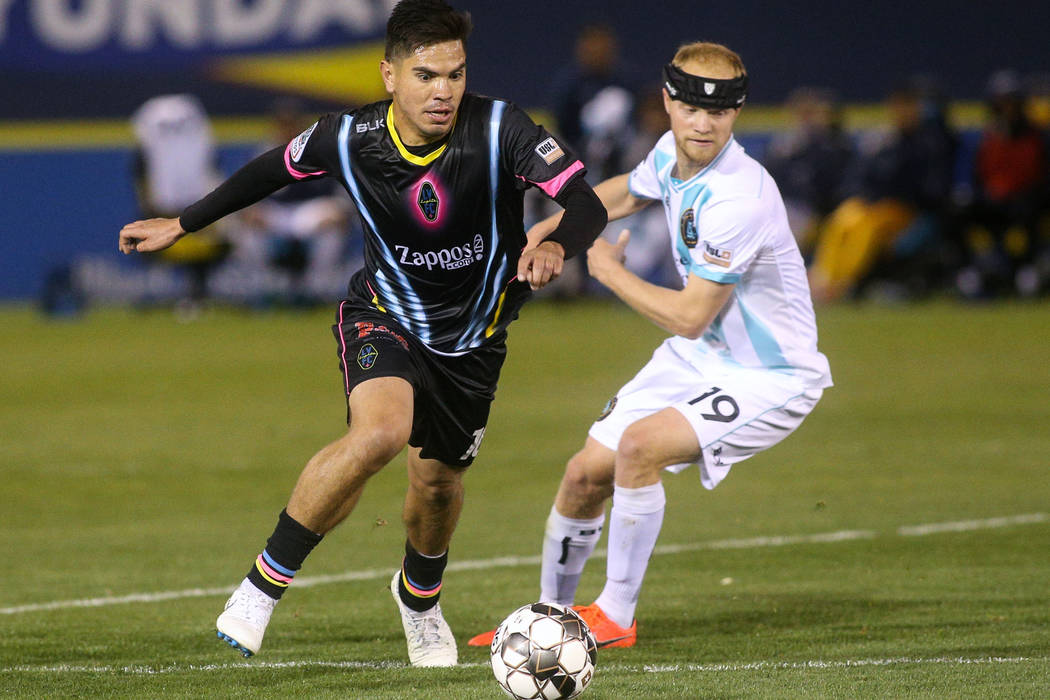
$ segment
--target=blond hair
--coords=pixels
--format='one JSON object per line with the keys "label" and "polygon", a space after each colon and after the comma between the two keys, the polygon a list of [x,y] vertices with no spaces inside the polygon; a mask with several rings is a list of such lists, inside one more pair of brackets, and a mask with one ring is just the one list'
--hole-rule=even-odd
{"label": "blond hair", "polygon": [[694,42],[680,46],[672,60],[673,65],[680,68],[687,62],[696,62],[709,65],[720,65],[734,72],[734,77],[743,76],[747,74],[744,64],[738,54],[723,45],[710,42]]}

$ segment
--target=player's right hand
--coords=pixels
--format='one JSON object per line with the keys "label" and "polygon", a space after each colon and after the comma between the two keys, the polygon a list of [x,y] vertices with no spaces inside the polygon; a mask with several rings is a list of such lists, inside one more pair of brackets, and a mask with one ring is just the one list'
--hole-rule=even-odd
{"label": "player's right hand", "polygon": [[624,229],[620,233],[615,245],[602,237],[596,239],[587,253],[587,260],[588,270],[592,277],[600,281],[604,281],[605,275],[616,269],[623,267],[626,259],[625,249],[629,241],[630,233],[629,229]]}
{"label": "player's right hand", "polygon": [[118,243],[119,250],[126,255],[135,252],[152,252],[165,249],[169,247],[186,234],[181,225],[179,219],[175,218],[159,218],[137,221],[124,226],[120,231]]}

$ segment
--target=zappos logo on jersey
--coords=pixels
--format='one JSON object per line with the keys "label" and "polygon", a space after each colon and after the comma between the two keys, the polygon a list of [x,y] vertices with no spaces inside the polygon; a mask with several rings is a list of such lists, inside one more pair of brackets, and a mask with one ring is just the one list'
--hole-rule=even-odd
{"label": "zappos logo on jersey", "polygon": [[414,251],[406,246],[395,245],[399,260],[403,266],[418,267],[426,267],[428,271],[437,267],[447,270],[462,268],[482,259],[484,251],[484,240],[479,234],[474,237],[473,244],[463,244],[435,251]]}
{"label": "zappos logo on jersey", "polygon": [[697,245],[698,239],[698,235],[695,223],[695,216],[692,208],[685,211],[680,219],[680,236],[687,247],[691,249]]}
{"label": "zappos logo on jersey", "polygon": [[438,217],[440,202],[435,189],[432,183],[428,181],[424,181],[420,187],[417,202],[420,210],[426,220],[433,223]]}

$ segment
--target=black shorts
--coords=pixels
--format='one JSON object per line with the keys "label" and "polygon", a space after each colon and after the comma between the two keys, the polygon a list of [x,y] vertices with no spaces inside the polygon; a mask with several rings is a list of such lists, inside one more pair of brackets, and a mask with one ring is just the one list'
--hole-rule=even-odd
{"label": "black shorts", "polygon": [[435,353],[390,317],[366,303],[353,299],[345,299],[340,303],[332,329],[336,340],[347,398],[357,384],[376,377],[402,377],[415,389],[414,414],[409,446],[421,448],[421,458],[436,459],[448,465],[465,467],[471,464],[480,446],[506,351],[504,344],[473,350],[460,356],[448,356]]}

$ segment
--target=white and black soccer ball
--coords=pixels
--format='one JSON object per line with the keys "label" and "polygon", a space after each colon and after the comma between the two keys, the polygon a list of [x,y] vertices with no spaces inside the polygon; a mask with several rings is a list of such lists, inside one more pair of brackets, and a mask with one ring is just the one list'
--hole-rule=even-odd
{"label": "white and black soccer ball", "polygon": [[549,603],[533,603],[519,608],[509,615],[497,629],[490,648],[492,669],[498,683],[508,696],[517,700],[561,700],[578,697],[592,680],[595,670],[597,646],[591,631],[577,613],[570,608]]}

